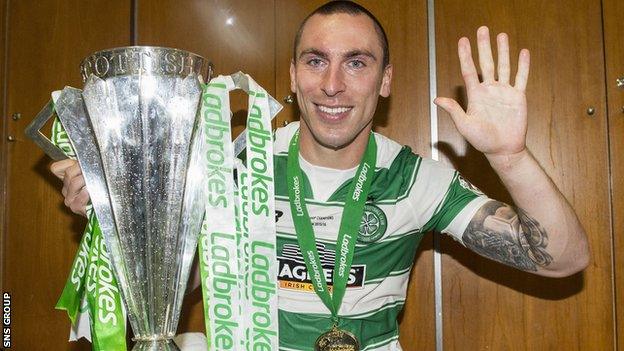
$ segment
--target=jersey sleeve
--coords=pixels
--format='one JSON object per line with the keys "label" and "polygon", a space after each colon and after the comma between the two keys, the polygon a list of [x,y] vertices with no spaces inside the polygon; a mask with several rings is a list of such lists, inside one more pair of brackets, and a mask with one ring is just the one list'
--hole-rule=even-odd
{"label": "jersey sleeve", "polygon": [[423,161],[416,180],[415,187],[416,196],[412,197],[412,205],[422,222],[421,232],[435,231],[450,235],[456,240],[463,244],[462,236],[466,228],[478,209],[490,199],[455,170],[441,163],[431,160]]}

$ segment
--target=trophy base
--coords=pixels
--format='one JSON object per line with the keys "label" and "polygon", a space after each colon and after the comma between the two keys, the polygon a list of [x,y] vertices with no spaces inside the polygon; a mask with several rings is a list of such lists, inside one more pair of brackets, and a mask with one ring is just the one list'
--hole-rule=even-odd
{"label": "trophy base", "polygon": [[141,341],[137,341],[131,351],[180,351],[179,347],[176,345],[172,339],[168,339],[164,340],[157,340]]}

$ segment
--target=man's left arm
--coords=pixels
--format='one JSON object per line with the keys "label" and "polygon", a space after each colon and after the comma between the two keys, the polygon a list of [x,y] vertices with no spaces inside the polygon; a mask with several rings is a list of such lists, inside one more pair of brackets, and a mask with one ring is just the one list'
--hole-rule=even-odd
{"label": "man's left arm", "polygon": [[498,201],[489,201],[478,210],[463,233],[462,239],[466,247],[486,257],[511,266],[540,275],[556,277],[568,276],[585,268],[589,261],[589,250],[586,235],[572,208],[526,147],[527,109],[525,90],[528,77],[530,56],[527,49],[521,50],[518,61],[518,69],[513,86],[510,82],[509,47],[507,35],[503,33],[497,36],[498,61],[495,69],[490,43],[488,27],[481,27],[477,32],[477,41],[479,61],[482,76],[480,80],[472,58],[470,43],[467,38],[459,39],[458,53],[469,104],[465,112],[454,99],[437,97],[434,102],[450,114],[458,130],[476,150],[482,151],[514,200],[515,208]]}
{"label": "man's left arm", "polygon": [[570,205],[550,179],[541,168],[533,156],[525,149],[520,154],[504,157],[488,157],[490,163],[513,198],[516,207],[494,200],[488,202],[477,211],[463,234],[462,239],[466,247],[486,257],[526,271],[546,276],[561,277],[573,274],[585,268],[589,261],[589,251],[586,235],[578,219]]}

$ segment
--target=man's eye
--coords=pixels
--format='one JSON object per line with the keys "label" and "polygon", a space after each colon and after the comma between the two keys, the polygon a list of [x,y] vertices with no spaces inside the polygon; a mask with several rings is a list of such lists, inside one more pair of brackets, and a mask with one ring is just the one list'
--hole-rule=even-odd
{"label": "man's eye", "polygon": [[309,60],[308,59],[307,64],[311,66],[316,67],[320,66],[322,64],[322,60],[318,58],[313,58]]}
{"label": "man's eye", "polygon": [[357,69],[365,67],[366,65],[363,61],[359,60],[353,60],[348,63],[349,67]]}

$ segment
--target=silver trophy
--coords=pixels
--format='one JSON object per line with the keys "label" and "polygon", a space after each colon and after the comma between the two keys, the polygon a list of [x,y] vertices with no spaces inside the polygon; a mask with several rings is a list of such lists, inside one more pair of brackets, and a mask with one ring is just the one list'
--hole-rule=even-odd
{"label": "silver trophy", "polygon": [[178,324],[182,301],[195,251],[204,211],[202,180],[202,140],[198,113],[202,92],[202,81],[210,79],[209,64],[200,56],[182,50],[154,47],[126,47],[97,52],[86,58],[81,65],[82,76],[86,83],[83,90],[67,87],[63,89],[54,106],[50,103],[35,119],[28,132],[49,155],[56,159],[65,158],[39,131],[54,109],[66,130],[77,155],[105,241],[110,253],[136,343],[133,350],[179,350],[172,340]]}

